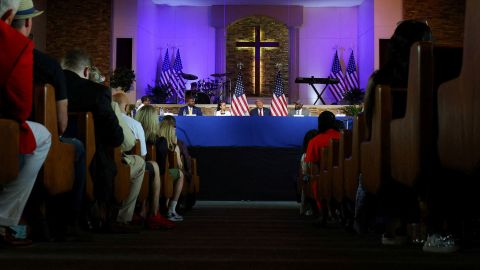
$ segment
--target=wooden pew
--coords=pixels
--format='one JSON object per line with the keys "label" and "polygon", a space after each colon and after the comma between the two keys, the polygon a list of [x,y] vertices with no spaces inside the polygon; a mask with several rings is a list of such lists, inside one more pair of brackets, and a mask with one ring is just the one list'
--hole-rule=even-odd
{"label": "wooden pew", "polygon": [[385,85],[378,85],[375,90],[375,105],[372,120],[371,140],[361,142],[360,147],[360,171],[363,177],[363,183],[367,192],[374,194],[378,192],[382,180],[387,180],[390,176],[390,124],[392,112],[391,99],[391,90],[389,86]]}
{"label": "wooden pew", "polygon": [[320,150],[321,152],[319,168],[320,169],[318,181],[318,191],[319,197],[323,200],[330,201],[332,197],[332,160],[333,160],[332,153],[330,152],[328,147],[325,147]]}
{"label": "wooden pew", "polygon": [[59,138],[57,124],[57,117],[55,95],[54,88],[50,85],[45,85],[35,86],[34,97],[34,115],[35,121],[41,123],[48,129],[51,134],[51,147],[47,157],[43,165],[43,172],[39,173],[39,177],[42,178],[47,191],[50,195],[54,195],[70,191],[72,190],[75,174],[74,166],[75,158],[75,149],[74,145],[62,143]]}
{"label": "wooden pew", "polygon": [[410,52],[409,80],[408,82],[406,112],[403,118],[393,120],[390,124],[390,160],[392,178],[409,187],[413,186],[414,181],[419,177],[420,173],[425,166],[425,162],[431,160],[432,147],[433,143],[433,66],[433,42],[418,42],[412,45]]}
{"label": "wooden pew", "polygon": [[333,197],[337,202],[341,203],[343,200],[345,192],[344,191],[344,177],[343,179],[344,174],[343,170],[344,156],[343,147],[341,148],[340,144],[340,140],[332,139],[329,144],[329,159],[332,159],[329,162],[330,166],[329,168],[332,173],[332,193]]}
{"label": "wooden pew", "polygon": [[196,158],[192,158],[191,166],[192,174],[192,181],[193,185],[191,185],[189,192],[191,193],[195,193],[195,194],[199,193],[200,185],[200,177],[198,174],[197,160]]}
{"label": "wooden pew", "polygon": [[439,130],[438,143],[438,153],[441,164],[444,168],[457,171],[469,175],[478,173],[480,169],[480,110],[480,78],[478,71],[477,66],[480,61],[480,56],[478,48],[480,41],[480,34],[478,30],[480,27],[480,1],[474,0],[467,0],[466,5],[464,45],[462,71],[459,77],[443,84],[439,87],[437,100],[438,108],[438,126]]}
{"label": "wooden pew", "polygon": [[1,151],[0,160],[1,167],[0,174],[0,186],[16,179],[18,175],[19,171],[19,162],[20,164],[19,155],[19,125],[17,121],[6,119],[0,119],[0,147]]}
{"label": "wooden pew", "polygon": [[350,135],[346,130],[342,132],[340,141],[342,139],[342,135],[345,141],[344,148],[345,152],[344,167],[344,179],[345,195],[350,201],[355,201],[357,188],[358,184],[358,178],[360,171],[360,143],[364,140],[365,130],[364,131],[365,120],[363,114],[354,117],[353,127]]}
{"label": "wooden pew", "polygon": [[[145,171],[141,189],[138,198],[138,200],[142,202],[146,200],[148,200],[147,199],[149,195],[149,185],[150,187],[149,178],[149,172],[147,171]],[[133,155],[136,155],[141,156],[141,150],[140,141],[138,140],[137,139],[134,147],[131,151]],[[148,162],[147,158],[145,161]]]}
{"label": "wooden pew", "polygon": [[120,147],[113,148],[113,156],[117,170],[117,173],[115,177],[114,188],[114,196],[117,202],[119,203],[123,201],[128,197],[130,190],[130,166],[124,163],[122,159],[122,153]]}
{"label": "wooden pew", "polygon": [[461,61],[461,48],[439,46],[435,46],[430,42],[420,42],[414,44],[411,49],[410,56],[409,78],[405,114],[402,118],[392,120],[390,127],[391,170],[392,178],[406,186],[412,187],[416,181],[427,178],[434,167],[435,153],[436,126],[435,122],[436,116],[434,109],[434,97],[439,84],[458,75],[460,71]]}
{"label": "wooden pew", "polygon": [[86,193],[87,199],[94,201],[94,183],[92,177],[90,173],[90,167],[96,150],[94,121],[93,116],[91,112],[80,112],[78,113],[69,113],[69,125],[74,124],[76,127],[76,138],[83,142],[85,149],[86,167],[87,165],[86,178]]}
{"label": "wooden pew", "polygon": [[197,171],[197,161],[194,157],[191,160],[191,180],[189,181],[185,180],[183,186],[182,191],[182,195],[186,200],[187,206],[186,204],[187,209],[191,209],[191,208],[194,204],[196,200],[196,195],[199,191],[200,178]]}
{"label": "wooden pew", "polygon": [[[166,160],[165,169],[166,167],[165,172],[161,177],[161,196],[168,199],[173,197],[173,180],[169,174],[168,171],[169,168],[173,168],[178,165],[176,163],[177,161],[175,155],[169,154]],[[149,144],[147,144],[147,155],[146,159],[149,160],[157,160],[157,156],[156,149],[155,145]],[[161,164],[158,165],[161,166]]]}
{"label": "wooden pew", "polygon": [[175,153],[173,153],[169,152],[167,156],[165,169],[166,167],[165,173],[161,180],[162,186],[162,194],[165,198],[169,199],[173,197],[173,184],[174,182],[168,171],[170,169],[174,168],[178,168],[178,161],[176,156]]}

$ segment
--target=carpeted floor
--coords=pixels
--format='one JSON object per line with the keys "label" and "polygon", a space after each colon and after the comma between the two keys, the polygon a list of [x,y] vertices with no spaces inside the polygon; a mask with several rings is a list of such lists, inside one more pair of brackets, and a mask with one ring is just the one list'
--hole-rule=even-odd
{"label": "carpeted floor", "polygon": [[454,254],[442,255],[424,254],[419,247],[402,247],[388,248],[380,246],[378,237],[352,235],[339,228],[317,228],[312,225],[312,220],[298,217],[298,211],[294,203],[253,203],[249,202],[219,203],[200,202],[194,209],[185,216],[185,221],[179,224],[176,229],[169,231],[143,231],[139,234],[119,235],[107,235],[95,234],[92,242],[74,243],[38,243],[31,247],[14,249],[0,248],[0,269],[118,269],[283,269],[444,269],[480,269],[480,250],[467,250]]}

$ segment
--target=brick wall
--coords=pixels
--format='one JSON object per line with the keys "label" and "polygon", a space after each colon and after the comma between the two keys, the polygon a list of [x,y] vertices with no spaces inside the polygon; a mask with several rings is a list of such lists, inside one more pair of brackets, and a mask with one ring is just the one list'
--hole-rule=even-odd
{"label": "brick wall", "polygon": [[465,0],[403,0],[403,15],[405,19],[426,19],[431,27],[433,32],[434,39],[439,43],[457,46],[462,46],[463,42],[465,6]]}
{"label": "brick wall", "polygon": [[85,49],[91,56],[94,64],[101,70],[103,74],[107,75],[110,69],[111,47],[111,35],[112,31],[111,27],[112,5],[111,0],[84,0],[80,1],[47,1],[47,8],[46,12],[47,18],[47,25],[46,52],[60,60],[67,50],[77,47]]}
{"label": "brick wall", "polygon": [[242,71],[246,95],[253,95],[255,69],[254,52],[254,48],[236,48],[236,41],[254,41],[255,26],[260,25],[261,34],[261,41],[272,41],[279,42],[279,48],[266,49],[262,49],[261,56],[261,72],[263,75],[261,85],[261,93],[255,93],[256,96],[271,96],[277,71],[276,64],[281,64],[281,68],[284,85],[284,92],[288,93],[289,36],[287,26],[269,17],[263,16],[252,16],[240,20],[229,25],[227,29],[227,61],[226,66],[227,72],[234,74],[235,79],[238,72],[237,65],[240,61],[244,65]]}

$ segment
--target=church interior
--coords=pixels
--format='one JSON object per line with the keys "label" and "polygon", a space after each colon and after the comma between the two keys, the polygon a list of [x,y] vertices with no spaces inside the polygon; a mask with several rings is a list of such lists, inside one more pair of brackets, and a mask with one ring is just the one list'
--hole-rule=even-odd
{"label": "church interior", "polygon": [[48,0],[0,0],[0,235],[0,269],[323,269],[480,269],[480,212],[477,201],[480,179],[480,78],[474,68],[480,61],[480,0],[96,0],[70,1]]}

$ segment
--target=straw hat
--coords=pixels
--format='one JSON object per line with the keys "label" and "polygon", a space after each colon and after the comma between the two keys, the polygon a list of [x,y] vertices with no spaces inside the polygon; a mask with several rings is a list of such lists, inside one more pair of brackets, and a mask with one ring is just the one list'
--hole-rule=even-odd
{"label": "straw hat", "polygon": [[35,17],[42,14],[45,11],[40,11],[36,10],[33,4],[33,0],[21,0],[20,3],[19,7],[15,15],[14,19],[26,19]]}

